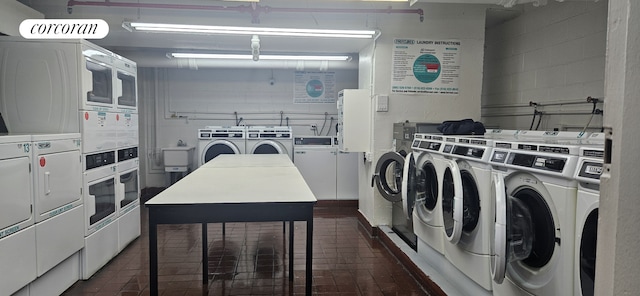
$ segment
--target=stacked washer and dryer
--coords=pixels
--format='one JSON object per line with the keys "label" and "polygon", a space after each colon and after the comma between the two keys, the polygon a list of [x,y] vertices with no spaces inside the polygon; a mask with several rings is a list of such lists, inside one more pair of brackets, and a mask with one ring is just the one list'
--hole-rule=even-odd
{"label": "stacked washer and dryer", "polygon": [[286,154],[293,160],[293,141],[292,128],[289,126],[208,126],[202,129],[198,129],[198,167],[221,154]]}
{"label": "stacked washer and dryer", "polygon": [[[0,111],[5,117],[9,132],[34,134],[32,148],[34,155],[34,184],[43,188],[44,199],[38,197],[38,189],[34,191],[36,222],[44,225],[54,225],[54,221],[67,221],[58,226],[66,232],[53,238],[56,233],[53,229],[47,229],[48,236],[38,239],[36,246],[46,248],[38,256],[49,260],[38,267],[38,277],[20,293],[38,295],[60,293],[80,278],[88,279],[128,244],[140,234],[138,167],[137,70],[134,62],[84,40],[46,41],[7,37],[1,37],[0,42],[0,64],[4,75],[0,81]],[[71,184],[63,185],[56,183],[61,170],[71,177],[77,168],[80,176],[77,191]],[[75,238],[66,237],[76,232],[76,228],[82,228],[82,242],[77,249]],[[69,191],[80,193],[80,198],[70,198]],[[71,221],[66,218],[78,212],[83,212]],[[74,136],[60,133],[79,133]],[[69,253],[74,248],[76,253]],[[56,244],[61,245],[58,251]]]}

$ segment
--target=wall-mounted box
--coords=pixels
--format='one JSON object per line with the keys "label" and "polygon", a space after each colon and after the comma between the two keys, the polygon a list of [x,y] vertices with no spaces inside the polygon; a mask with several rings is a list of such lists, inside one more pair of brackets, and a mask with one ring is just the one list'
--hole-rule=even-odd
{"label": "wall-mounted box", "polygon": [[349,152],[370,152],[371,128],[371,119],[372,115],[371,108],[371,92],[367,89],[346,89],[339,92],[337,104],[338,110],[338,130],[337,134],[340,151]]}

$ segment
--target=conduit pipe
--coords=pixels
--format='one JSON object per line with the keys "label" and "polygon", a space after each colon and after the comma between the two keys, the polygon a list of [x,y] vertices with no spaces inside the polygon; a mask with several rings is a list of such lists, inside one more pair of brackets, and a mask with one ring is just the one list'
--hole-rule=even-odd
{"label": "conduit pipe", "polygon": [[107,0],[101,2],[69,0],[67,6],[68,13],[71,14],[73,10],[73,6],[91,6],[114,7],[140,8],[163,9],[205,10],[216,11],[231,11],[251,14],[252,18],[252,23],[259,23],[259,17],[261,13],[269,13],[273,12],[292,13],[363,13],[367,14],[376,13],[392,14],[396,13],[407,14],[418,14],[422,23],[424,19],[424,11],[421,9],[395,9],[391,7],[384,9],[356,9],[324,8],[279,8],[261,5],[253,3],[249,5],[231,6],[198,5],[182,4],[141,3],[123,2],[114,2]]}

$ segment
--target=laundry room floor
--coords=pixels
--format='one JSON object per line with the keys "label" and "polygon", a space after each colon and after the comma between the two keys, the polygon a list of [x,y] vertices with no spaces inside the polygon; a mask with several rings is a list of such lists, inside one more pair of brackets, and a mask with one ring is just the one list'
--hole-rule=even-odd
{"label": "laundry room floor", "polygon": [[[159,281],[159,295],[183,296],[192,295],[305,295],[305,237],[306,227],[304,222],[296,222],[294,236],[294,280],[291,284],[288,279],[288,234],[283,234],[283,222],[267,223],[226,223],[226,237],[222,237],[222,224],[208,224],[209,244],[209,286],[203,287],[201,280],[201,228],[199,224],[158,225]],[[314,210],[313,295],[428,295],[397,259],[376,238],[372,238],[359,226],[356,207],[318,207]],[[79,295],[149,295],[149,266],[147,219],[147,210],[142,208],[142,234],[115,258],[88,280],[77,282],[63,294],[68,296]]]}

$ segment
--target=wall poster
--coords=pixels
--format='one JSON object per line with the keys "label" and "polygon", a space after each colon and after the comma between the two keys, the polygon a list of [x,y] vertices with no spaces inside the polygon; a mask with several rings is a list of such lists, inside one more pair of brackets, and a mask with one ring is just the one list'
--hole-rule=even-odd
{"label": "wall poster", "polygon": [[296,70],[294,80],[294,104],[299,103],[336,103],[337,94],[336,85],[335,72],[319,72],[297,71]]}
{"label": "wall poster", "polygon": [[443,95],[457,95],[459,91],[460,65],[460,48],[461,42],[457,40],[423,39],[399,39],[394,39],[392,56],[392,78],[391,89],[392,93],[438,94]]}

